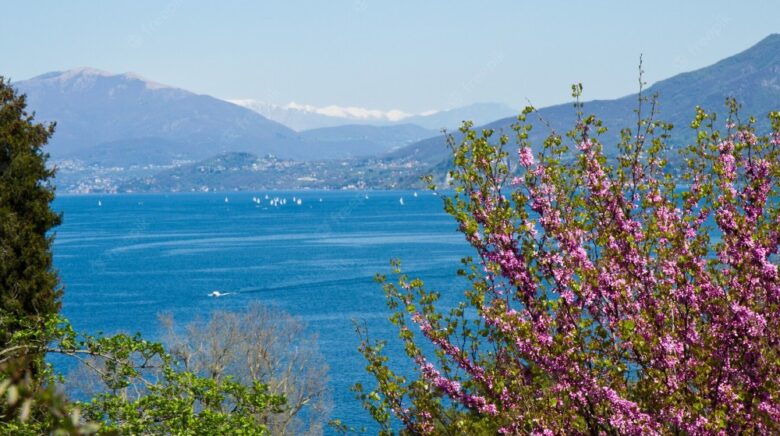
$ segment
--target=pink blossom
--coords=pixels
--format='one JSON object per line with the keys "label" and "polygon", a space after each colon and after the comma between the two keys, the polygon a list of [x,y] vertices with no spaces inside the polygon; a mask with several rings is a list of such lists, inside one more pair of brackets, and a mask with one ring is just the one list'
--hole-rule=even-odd
{"label": "pink blossom", "polygon": [[534,157],[532,151],[529,146],[520,148],[518,153],[519,155],[519,164],[527,168],[531,167],[535,162]]}

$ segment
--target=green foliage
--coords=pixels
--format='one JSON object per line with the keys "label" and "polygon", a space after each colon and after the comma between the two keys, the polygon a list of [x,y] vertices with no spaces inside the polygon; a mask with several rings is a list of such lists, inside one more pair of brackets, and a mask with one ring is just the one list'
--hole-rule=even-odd
{"label": "green foliage", "polygon": [[[50,204],[54,197],[54,190],[50,183],[54,172],[46,167],[47,156],[42,149],[52,134],[55,127],[35,123],[33,117],[26,112],[25,96],[19,96],[4,78],[0,76],[0,307],[21,319],[34,319],[56,313],[59,309],[59,298],[61,294],[56,274],[52,270],[52,258],[50,250],[52,239],[47,233],[60,222],[60,216],[50,209]],[[21,327],[12,322],[6,322],[4,331],[0,331],[0,348],[8,343],[9,337]]]}
{"label": "green foliage", "polygon": [[89,403],[83,405],[86,418],[104,423],[101,431],[116,430],[123,434],[217,434],[260,435],[268,433],[267,427],[257,418],[267,410],[280,411],[284,403],[284,398],[269,394],[265,385],[258,383],[248,386],[234,382],[229,378],[220,381],[197,376],[189,372],[179,372],[170,367],[164,367],[161,381],[147,385],[145,394],[131,401],[121,395],[111,394],[100,394]]}
{"label": "green foliage", "polygon": [[[32,434],[56,430],[67,431],[133,434],[234,434],[251,435],[268,433],[264,420],[268,413],[280,413],[286,404],[283,396],[271,394],[263,383],[240,384],[227,377],[218,380],[197,375],[178,366],[159,343],[146,341],[138,335],[93,336],[77,334],[63,317],[51,317],[37,330],[29,326],[16,332],[5,349],[0,350],[0,367],[6,375],[0,386],[5,394],[2,405],[4,412],[0,417],[0,431],[8,433],[27,432]],[[30,371],[15,370],[13,365],[31,356],[52,353],[73,357],[87,363],[100,361],[101,365],[91,365],[105,388],[104,392],[85,402],[67,402],[53,390],[58,380],[49,366],[33,380]]]}
{"label": "green foliage", "polygon": [[[60,222],[60,217],[49,208],[54,196],[54,190],[50,183],[54,171],[46,167],[47,156],[42,149],[53,132],[54,125],[45,126],[34,122],[34,118],[26,112],[25,96],[19,96],[4,78],[0,76],[0,309],[0,350],[7,350],[22,334],[32,341],[46,341],[47,337],[42,337],[44,319],[58,312],[61,293],[56,275],[52,269],[52,258],[50,250],[52,239],[47,233]],[[56,416],[61,409],[61,399],[51,391],[40,387],[43,354],[24,353],[23,358],[8,355],[4,352],[0,361],[0,374],[4,380],[2,388],[7,400],[0,403],[0,419],[17,415],[25,417],[38,412],[32,408],[32,398],[44,399],[49,405],[48,416]],[[30,326],[34,326],[33,330],[25,330]]]}

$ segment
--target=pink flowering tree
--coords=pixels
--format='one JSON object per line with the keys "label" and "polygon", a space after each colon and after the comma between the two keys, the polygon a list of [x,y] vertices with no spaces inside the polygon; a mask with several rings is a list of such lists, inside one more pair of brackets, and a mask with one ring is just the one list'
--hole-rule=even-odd
{"label": "pink flowering tree", "polygon": [[[640,98],[636,127],[621,131],[616,156],[606,157],[601,143],[607,129],[593,116],[583,116],[582,105],[575,103],[578,122],[566,136],[551,132],[543,144],[529,144],[531,107],[519,116],[511,134],[517,145],[507,152],[510,137],[487,130],[477,132],[465,123],[460,143],[451,138],[455,169],[450,173],[455,192],[444,201],[477,256],[465,259],[461,274],[469,281],[462,303],[448,311],[437,310],[438,293],[427,290],[421,281],[402,274],[396,262],[397,282],[380,277],[409,362],[391,362],[383,351],[384,342],[364,339],[361,350],[377,383],[372,388],[356,385],[358,396],[386,434],[402,428],[413,433],[598,434],[727,434],[780,432],[780,284],[777,267],[780,226],[778,182],[780,175],[780,112],[768,114],[771,131],[759,136],[754,119],[741,120],[736,102],[727,100],[728,116],[721,120],[697,107],[692,125],[696,140],[683,151],[687,168],[682,176],[672,176],[667,164],[672,126],[655,119],[654,99]],[[582,87],[574,86],[578,100]]]}

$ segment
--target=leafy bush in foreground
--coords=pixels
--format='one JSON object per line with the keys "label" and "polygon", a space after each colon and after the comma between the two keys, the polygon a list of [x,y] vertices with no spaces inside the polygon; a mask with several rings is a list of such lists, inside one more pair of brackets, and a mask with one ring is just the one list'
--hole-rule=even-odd
{"label": "leafy bush in foreground", "polygon": [[[618,156],[605,157],[599,138],[605,131],[599,119],[582,115],[582,105],[576,103],[578,123],[565,137],[552,132],[535,154],[527,140],[531,108],[526,109],[513,127],[517,158],[503,150],[511,139],[490,130],[474,131],[468,123],[461,128],[462,142],[452,141],[455,169],[450,173],[456,192],[444,204],[479,257],[465,260],[461,274],[470,282],[464,302],[445,314],[435,309],[439,294],[425,289],[422,282],[400,274],[397,285],[380,276],[405,350],[417,370],[411,379],[391,370],[381,342],[364,341],[361,349],[378,384],[371,391],[355,386],[366,407],[387,434],[399,425],[413,433],[659,434],[780,433],[780,285],[777,262],[780,227],[778,180],[780,176],[780,112],[769,113],[773,132],[764,136],[756,135],[753,119],[741,120],[736,102],[728,100],[729,114],[719,131],[716,116],[698,108],[691,126],[699,139],[686,150],[687,172],[682,180],[674,180],[665,169],[671,126],[655,119],[655,102],[640,95],[636,128],[622,130]],[[650,104],[649,117],[641,111]],[[582,87],[574,86],[578,100]]]}

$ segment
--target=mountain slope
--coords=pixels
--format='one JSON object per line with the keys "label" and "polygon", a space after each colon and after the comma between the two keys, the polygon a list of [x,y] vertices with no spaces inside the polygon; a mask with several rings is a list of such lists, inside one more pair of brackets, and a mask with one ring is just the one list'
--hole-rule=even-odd
{"label": "mountain slope", "polygon": [[69,159],[103,167],[118,167],[166,165],[183,160],[198,160],[228,152],[245,152],[261,155],[271,154],[288,159],[337,159],[383,153],[436,134],[420,127],[401,124],[383,127],[363,126],[341,126],[336,128],[299,133],[250,109],[218,99],[149,81],[131,73],[115,74],[88,68],[49,73],[13,84],[16,88],[27,95],[29,108],[35,112],[39,121],[57,121],[57,131],[48,149],[55,160]]}
{"label": "mountain slope", "polygon": [[[766,127],[766,116],[768,112],[780,109],[780,34],[772,34],[747,50],[701,69],[681,74],[654,84],[644,92],[648,96],[658,93],[659,98],[658,117],[675,125],[673,142],[684,143],[692,139],[692,134],[687,127],[692,119],[696,104],[710,111],[724,113],[724,102],[726,97],[735,97],[743,106],[743,113],[756,116],[760,122],[759,127]],[[610,132],[605,138],[605,151],[614,153],[617,136],[621,128],[630,127],[636,123],[637,94],[613,100],[598,100],[586,102],[583,109],[586,114],[594,114],[604,120]],[[388,156],[392,159],[420,162],[432,166],[450,158],[443,136],[439,136],[413,144],[393,152]],[[576,118],[574,109],[570,103],[538,109],[538,114],[559,133],[564,133],[573,127]],[[540,145],[542,137],[550,132],[534,115],[528,119],[534,126],[530,138],[534,145]],[[508,133],[515,118],[509,117],[492,122],[483,126]]]}
{"label": "mountain slope", "polygon": [[402,121],[415,124],[426,128],[438,131],[444,129],[453,130],[458,128],[464,120],[469,120],[473,121],[478,125],[482,124],[505,117],[514,115],[517,111],[502,103],[495,103],[486,102],[482,103],[476,103],[448,110],[440,111],[425,115],[418,115],[407,118]]}
{"label": "mountain slope", "polygon": [[228,101],[253,110],[270,119],[274,120],[299,131],[347,125],[363,125],[386,126],[405,124],[415,124],[428,129],[438,131],[445,128],[450,129],[458,127],[463,120],[473,120],[479,123],[484,123],[511,115],[516,111],[503,103],[477,103],[444,111],[432,111],[427,113],[414,115],[397,110],[386,111],[356,107],[343,107],[337,106],[317,107],[292,103],[282,106],[249,99],[237,99]]}
{"label": "mountain slope", "polygon": [[28,80],[14,83],[15,88],[27,95],[29,108],[37,113],[38,120],[57,121],[57,131],[48,150],[56,158],[76,154],[92,147],[114,142],[144,139],[150,147],[164,147],[175,144],[192,158],[201,158],[225,151],[249,151],[257,153],[275,153],[289,157],[300,157],[305,153],[296,146],[301,140],[294,131],[245,108],[205,95],[200,95],[145,80],[133,74],[114,74],[92,69],[85,68],[60,72],[48,73]]}
{"label": "mountain slope", "polygon": [[324,107],[317,107],[310,105],[304,105],[293,102],[286,105],[280,105],[249,99],[229,99],[227,101],[255,111],[265,117],[283,124],[298,131],[357,124],[364,125],[387,125],[402,121],[410,115],[398,110],[391,110],[387,111],[357,107],[345,107],[333,105]]}
{"label": "mountain slope", "polygon": [[340,157],[379,155],[429,137],[437,136],[438,132],[434,130],[429,130],[413,124],[399,124],[386,126],[360,125],[347,125],[307,130],[300,132],[301,137],[309,141],[333,144]]}

